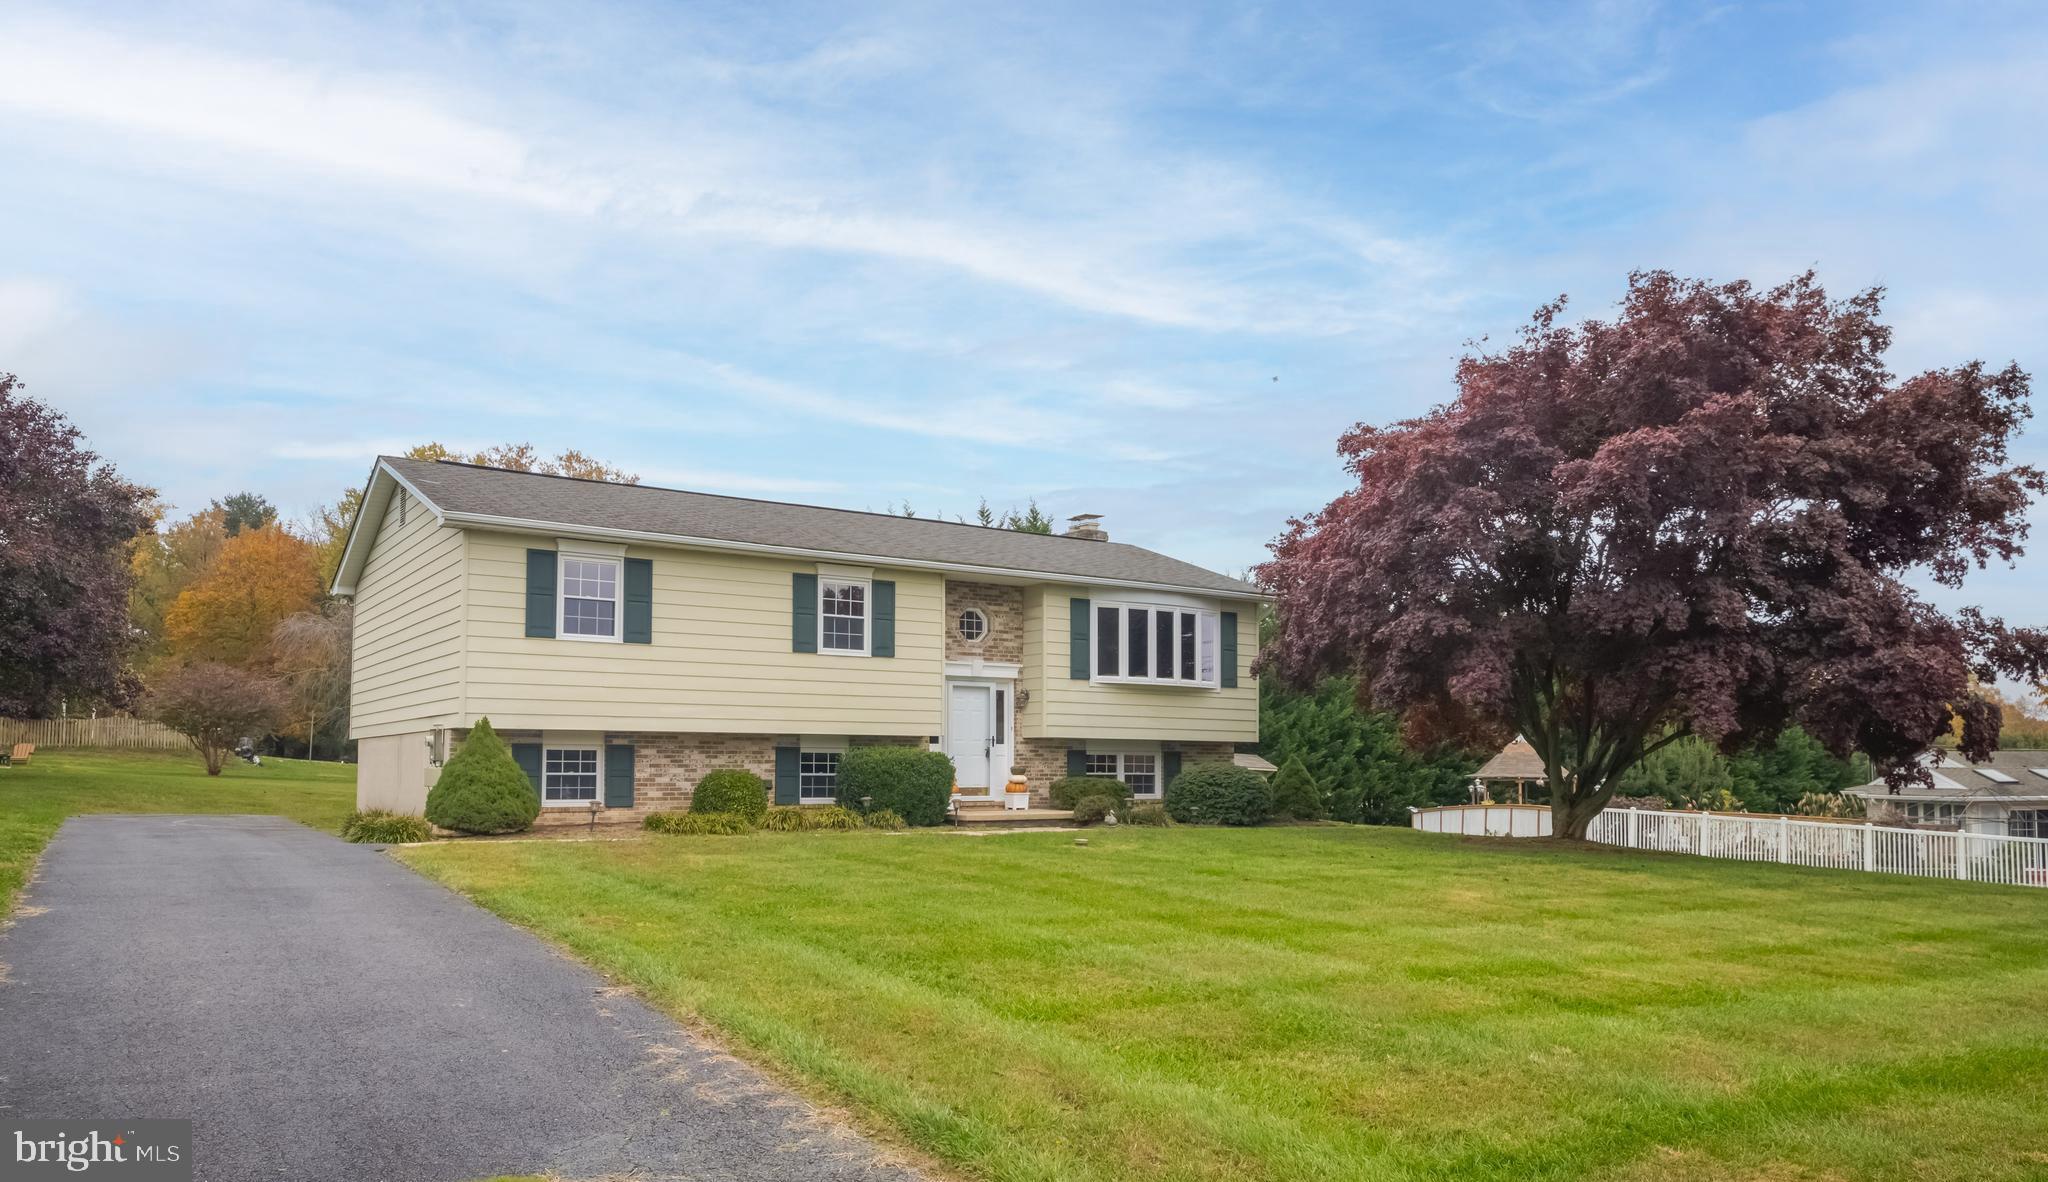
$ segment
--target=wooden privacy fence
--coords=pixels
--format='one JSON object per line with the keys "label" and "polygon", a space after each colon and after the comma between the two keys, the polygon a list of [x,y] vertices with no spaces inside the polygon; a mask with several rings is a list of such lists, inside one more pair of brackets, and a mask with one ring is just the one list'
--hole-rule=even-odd
{"label": "wooden privacy fence", "polygon": [[1902,828],[1782,817],[1758,817],[1614,808],[1597,815],[1587,834],[1591,840],[1625,847],[1724,858],[2039,887],[2048,886],[2048,839]]}
{"label": "wooden privacy fence", "polygon": [[123,716],[104,716],[89,718],[35,719],[31,720],[0,718],[0,747],[28,742],[44,749],[71,748],[96,748],[162,750],[185,749],[189,745],[184,737],[155,721]]}

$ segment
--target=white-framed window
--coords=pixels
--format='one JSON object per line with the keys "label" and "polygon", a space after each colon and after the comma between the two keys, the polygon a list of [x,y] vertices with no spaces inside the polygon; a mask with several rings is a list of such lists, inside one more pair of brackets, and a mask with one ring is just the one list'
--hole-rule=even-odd
{"label": "white-framed window", "polygon": [[543,806],[564,806],[585,805],[597,800],[602,773],[602,748],[598,746],[544,747],[542,791]]}
{"label": "white-framed window", "polygon": [[989,632],[987,616],[977,608],[967,608],[960,613],[957,622],[958,635],[964,640],[971,643],[981,641]]}
{"label": "white-framed window", "polygon": [[620,560],[564,553],[559,558],[558,592],[559,616],[558,635],[564,638],[613,641],[620,639]]}
{"label": "white-framed window", "polygon": [[867,581],[836,578],[819,578],[820,651],[864,655],[869,651],[869,585]]}
{"label": "white-framed window", "polygon": [[1090,752],[1085,756],[1084,769],[1086,775],[1117,779],[1129,787],[1134,798],[1156,798],[1162,794],[1159,780],[1158,755],[1151,753],[1129,752]]}
{"label": "white-framed window", "polygon": [[1966,806],[1960,803],[1953,803],[1926,801],[1908,801],[1901,804],[1907,821],[1916,824],[1960,824],[1964,818]]}
{"label": "white-framed window", "polygon": [[836,799],[838,788],[838,772],[841,753],[837,751],[803,750],[799,756],[799,792],[802,803],[826,803]]}
{"label": "white-framed window", "polygon": [[1217,687],[1218,683],[1219,612],[1173,605],[1120,602],[1099,602],[1094,605],[1093,640],[1094,648],[1093,681]]}
{"label": "white-framed window", "polygon": [[2048,838],[2048,810],[2035,809],[2033,810],[2016,810],[2009,813],[2007,821],[2007,832],[2010,837]]}

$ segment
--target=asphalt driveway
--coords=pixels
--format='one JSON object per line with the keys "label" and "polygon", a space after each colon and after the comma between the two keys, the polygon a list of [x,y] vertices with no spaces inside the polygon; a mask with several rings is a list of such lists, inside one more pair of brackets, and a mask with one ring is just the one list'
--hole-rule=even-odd
{"label": "asphalt driveway", "polygon": [[554,1173],[566,1178],[904,1180],[915,1177],[796,1099],[532,937],[380,855],[273,817],[92,816],[68,820],[46,853],[18,920],[0,941],[0,1118],[192,1118],[196,1177],[229,1182],[250,1179],[458,1181],[506,1173]]}

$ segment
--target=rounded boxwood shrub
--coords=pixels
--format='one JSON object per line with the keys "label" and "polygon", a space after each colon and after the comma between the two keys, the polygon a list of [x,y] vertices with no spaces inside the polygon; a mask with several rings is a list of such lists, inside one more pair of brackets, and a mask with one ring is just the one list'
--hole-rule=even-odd
{"label": "rounded boxwood shrub", "polygon": [[426,800],[425,819],[445,829],[472,834],[499,834],[529,829],[539,814],[541,804],[532,782],[514,761],[507,746],[497,736],[486,718],[473,727],[457,753],[447,761]]}
{"label": "rounded boxwood shrub", "polygon": [[752,818],[736,813],[706,812],[654,812],[643,818],[643,828],[655,832],[679,835],[744,835],[752,832],[755,826]]}
{"label": "rounded boxwood shrub", "polygon": [[709,772],[695,785],[689,811],[697,813],[727,813],[741,815],[757,825],[769,808],[768,786],[765,780],[751,772],[738,768],[719,768]]}
{"label": "rounded boxwood shrub", "polygon": [[432,839],[432,828],[424,817],[378,809],[353,811],[340,830],[343,840],[356,843],[400,844],[428,841]]}
{"label": "rounded boxwood shrub", "polygon": [[897,746],[855,746],[840,757],[837,798],[842,806],[863,811],[892,810],[912,827],[935,826],[945,823],[955,775],[953,764],[945,754],[920,748]]}
{"label": "rounded boxwood shrub", "polygon": [[1052,807],[1072,810],[1079,801],[1089,797],[1106,796],[1123,803],[1132,799],[1129,787],[1115,778],[1076,776],[1063,778],[1053,782],[1048,791]]}
{"label": "rounded boxwood shrub", "polygon": [[1193,764],[1181,772],[1166,789],[1165,810],[1175,822],[1243,826],[1256,825],[1268,820],[1272,811],[1272,793],[1264,777],[1252,770],[1221,762]]}
{"label": "rounded boxwood shrub", "polygon": [[1325,819],[1327,814],[1319,787],[1298,756],[1288,758],[1275,776],[1271,786],[1274,816],[1294,820],[1311,821]]}
{"label": "rounded boxwood shrub", "polygon": [[1078,825],[1085,826],[1100,822],[1116,813],[1120,802],[1117,797],[1104,795],[1085,796],[1074,802],[1071,809],[1073,822]]}
{"label": "rounded boxwood shrub", "polygon": [[1145,801],[1134,804],[1120,815],[1120,819],[1123,824],[1139,826],[1167,826],[1172,823],[1163,803],[1156,801]]}

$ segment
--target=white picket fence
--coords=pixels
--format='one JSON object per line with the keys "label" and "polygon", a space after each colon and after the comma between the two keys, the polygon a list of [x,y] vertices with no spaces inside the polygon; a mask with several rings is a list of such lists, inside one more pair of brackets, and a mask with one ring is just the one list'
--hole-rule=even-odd
{"label": "white picket fence", "polygon": [[1632,809],[1610,809],[1595,817],[1587,835],[1591,840],[1625,847],[1724,858],[2027,886],[2048,886],[2048,839],[1900,828],[1844,822]]}
{"label": "white picket fence", "polygon": [[[1722,858],[2048,888],[2048,839],[1891,827],[1840,821],[1634,809],[1608,809],[1595,818],[1587,833],[1591,841],[1631,848]],[[1552,835],[1550,808],[1536,805],[1472,805],[1410,810],[1412,827],[1420,831],[1496,837],[1539,837]]]}

